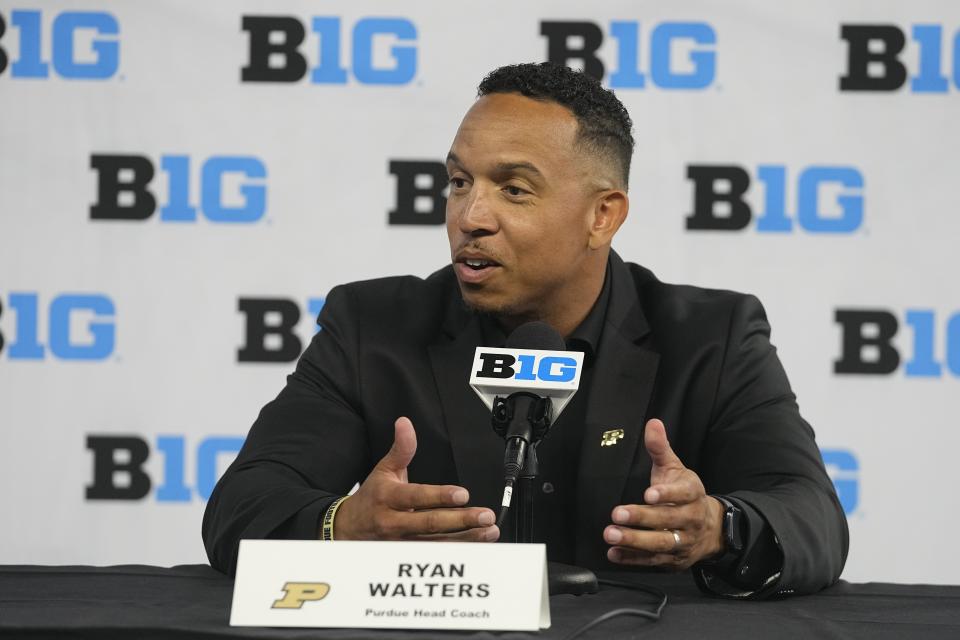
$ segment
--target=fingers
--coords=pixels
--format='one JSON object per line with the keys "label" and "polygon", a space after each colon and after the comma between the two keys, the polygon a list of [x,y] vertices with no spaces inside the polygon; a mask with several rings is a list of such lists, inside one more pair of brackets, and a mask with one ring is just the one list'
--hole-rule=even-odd
{"label": "fingers", "polygon": [[680,505],[690,503],[703,497],[706,494],[702,483],[695,473],[686,471],[677,475],[673,482],[660,483],[649,487],[644,493],[644,500],[648,505],[667,504]]}
{"label": "fingers", "polygon": [[680,555],[676,555],[668,553],[652,553],[631,549],[615,547],[608,550],[607,556],[610,561],[617,564],[639,566],[665,568],[675,570],[687,569],[695,563],[691,558]]}
{"label": "fingers", "polygon": [[499,537],[500,533],[499,528],[495,526],[470,529],[465,531],[441,534],[424,534],[409,536],[407,540],[428,541],[467,542],[495,542]]}
{"label": "fingers", "polygon": [[715,498],[703,495],[699,499],[686,504],[642,505],[622,505],[614,508],[611,514],[614,524],[607,526],[603,533],[604,541],[612,546],[608,551],[608,558],[614,563],[648,566],[660,566],[672,569],[686,569],[701,559],[715,555],[723,549],[722,529],[723,507]]}
{"label": "fingers", "polygon": [[375,531],[377,539],[401,539],[425,535],[458,533],[474,529],[494,529],[495,517],[490,509],[474,507],[473,508],[431,509],[420,511],[382,511],[375,519]]}
{"label": "fingers", "polygon": [[643,445],[646,447],[654,466],[665,467],[683,466],[683,464],[670,447],[670,443],[667,439],[667,429],[663,426],[663,422],[655,418],[652,420],[648,420],[646,426],[643,431]]}
{"label": "fingers", "polygon": [[378,464],[382,469],[397,473],[405,472],[416,452],[417,444],[416,435],[411,421],[405,417],[399,417],[395,423],[395,435],[394,442],[391,448]]}
{"label": "fingers", "polygon": [[417,443],[414,427],[408,418],[401,417],[396,420],[394,441],[390,449],[349,500],[342,503],[335,520],[335,537],[344,540],[385,540],[418,539],[424,536],[432,536],[441,539],[459,539],[475,541],[490,541],[499,538],[499,530],[495,525],[495,514],[489,509],[476,507],[468,508],[469,492],[462,487],[451,485],[440,486],[408,483],[407,468],[416,453]]}
{"label": "fingers", "polygon": [[445,507],[459,507],[465,505],[469,499],[469,494],[467,490],[461,487],[449,485],[403,484],[389,486],[389,493],[385,498],[385,503],[392,508],[400,510],[418,510]]}
{"label": "fingers", "polygon": [[[608,526],[604,532],[604,540],[609,544],[633,550],[641,551],[648,555],[657,554],[681,554],[688,550],[692,539],[688,536],[682,536],[679,530],[672,530],[667,531],[659,530],[654,531]],[[676,541],[679,536],[680,542]]]}
{"label": "fingers", "polygon": [[663,422],[658,419],[651,419],[646,424],[644,432],[644,443],[653,464],[651,472],[651,486],[644,492],[644,501],[648,504],[685,504],[701,498],[705,492],[702,483],[696,473],[686,468],[670,446]]}
{"label": "fingers", "polygon": [[700,523],[703,517],[703,510],[699,504],[674,506],[625,505],[616,507],[612,513],[612,521],[617,525],[638,529],[665,530],[694,528]]}
{"label": "fingers", "polygon": [[681,570],[689,568],[702,556],[697,553],[693,539],[680,530],[666,531],[641,531],[608,527],[603,534],[608,543],[616,540],[619,544],[608,549],[607,556],[610,561],[617,564],[652,567],[674,570]]}

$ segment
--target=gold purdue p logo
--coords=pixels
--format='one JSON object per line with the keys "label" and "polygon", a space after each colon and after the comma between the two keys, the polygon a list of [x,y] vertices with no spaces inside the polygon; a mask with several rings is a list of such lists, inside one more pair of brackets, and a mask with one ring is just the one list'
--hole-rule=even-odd
{"label": "gold purdue p logo", "polygon": [[283,590],[285,593],[284,597],[275,601],[271,608],[276,609],[300,609],[305,601],[318,601],[324,598],[328,593],[330,589],[329,583],[288,582],[284,584]]}
{"label": "gold purdue p logo", "polygon": [[624,436],[624,429],[615,429],[603,432],[601,442],[601,446],[615,446]]}

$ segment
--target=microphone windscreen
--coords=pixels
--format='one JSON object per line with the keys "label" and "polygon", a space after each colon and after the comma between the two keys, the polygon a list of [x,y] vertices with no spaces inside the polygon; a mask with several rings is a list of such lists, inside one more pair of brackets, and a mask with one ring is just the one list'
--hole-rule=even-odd
{"label": "microphone windscreen", "polygon": [[506,349],[525,349],[555,351],[564,351],[566,347],[565,341],[553,327],[543,321],[532,321],[521,325],[512,332],[506,342]]}

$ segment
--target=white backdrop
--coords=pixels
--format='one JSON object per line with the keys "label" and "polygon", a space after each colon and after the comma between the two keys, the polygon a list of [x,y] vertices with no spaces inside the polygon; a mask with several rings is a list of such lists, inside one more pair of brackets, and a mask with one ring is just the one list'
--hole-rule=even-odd
{"label": "white backdrop", "polygon": [[[400,273],[427,275],[448,261],[445,233],[437,224],[388,224],[402,187],[389,168],[394,161],[441,162],[483,75],[500,64],[547,60],[549,49],[591,49],[590,33],[602,33],[602,46],[590,53],[634,118],[637,147],[631,179],[631,216],[614,245],[624,258],[649,266],[661,279],[756,293],[767,308],[782,359],[849,512],[851,548],[845,579],[955,583],[960,561],[946,549],[960,523],[950,469],[955,463],[960,342],[960,295],[955,256],[960,230],[955,154],[960,140],[960,5],[950,1],[765,3],[761,2],[489,2],[469,8],[456,3],[336,2],[0,2],[0,335],[0,563],[180,564],[206,561],[199,535],[203,487],[225,468],[261,406],[278,392],[294,362],[237,361],[242,348],[261,361],[292,342],[276,334],[247,345],[257,314],[240,310],[241,300],[283,299],[288,310],[266,314],[266,324],[282,322],[292,306],[301,313],[293,334],[307,342],[318,302],[337,283]],[[696,205],[689,167],[735,167],[751,181],[745,197],[753,218],[738,230],[688,229]],[[303,27],[303,73],[294,55],[263,56],[252,44],[270,16],[286,30]],[[887,332],[872,323],[844,331],[837,312],[879,311]],[[138,169],[109,172],[94,156],[140,156]],[[108,186],[145,178],[144,163],[156,172],[149,185],[116,195]],[[287,67],[294,81],[240,80],[245,66],[276,77]],[[145,464],[118,444],[118,436],[140,441]],[[846,352],[858,373],[837,373],[834,364]],[[279,52],[286,41],[280,32],[262,41]],[[841,90],[841,77],[847,77],[868,90]],[[763,230],[784,216],[791,230]],[[561,43],[552,22],[575,33]],[[154,195],[156,212],[144,205],[144,189]],[[408,212],[406,218],[431,223],[431,215]],[[856,347],[855,337],[888,345]]]}

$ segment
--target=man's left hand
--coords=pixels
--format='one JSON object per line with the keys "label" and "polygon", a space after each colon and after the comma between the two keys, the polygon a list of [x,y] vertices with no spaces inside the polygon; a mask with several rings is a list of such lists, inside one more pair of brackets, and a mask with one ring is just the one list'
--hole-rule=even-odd
{"label": "man's left hand", "polygon": [[652,461],[651,482],[644,495],[645,505],[623,505],[615,507],[612,512],[612,524],[604,530],[604,540],[614,546],[608,550],[608,560],[618,564],[660,567],[675,570],[684,570],[701,560],[714,556],[723,550],[722,523],[724,508],[718,500],[706,495],[703,484],[697,474],[685,467],[673,451],[667,439],[664,425],[660,420],[654,419],[647,422],[644,435],[644,443]]}

